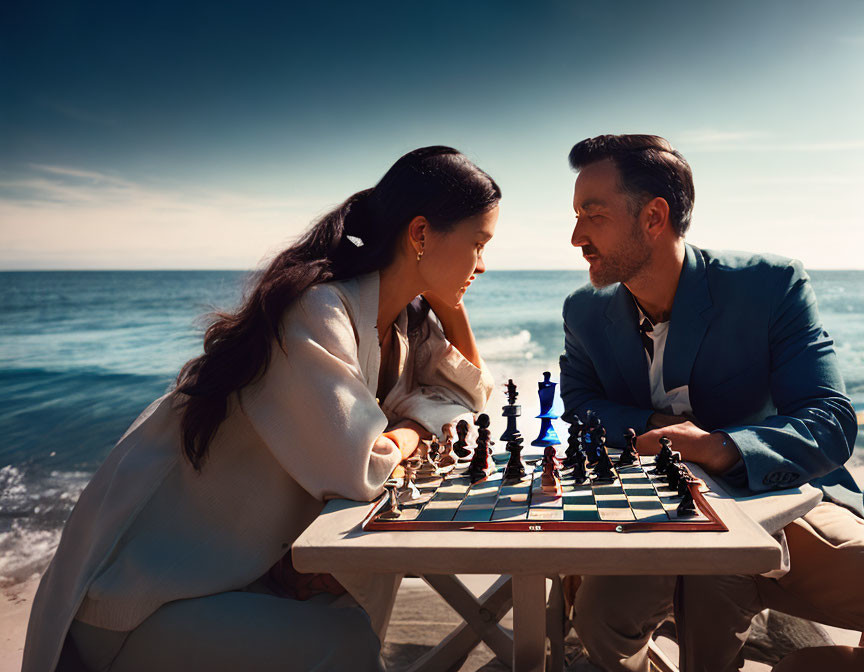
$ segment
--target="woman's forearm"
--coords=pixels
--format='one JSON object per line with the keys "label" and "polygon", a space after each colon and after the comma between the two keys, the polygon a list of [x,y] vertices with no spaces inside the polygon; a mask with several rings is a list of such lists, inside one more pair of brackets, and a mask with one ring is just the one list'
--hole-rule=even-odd
{"label": "woman's forearm", "polygon": [[468,361],[480,368],[481,362],[479,350],[472,330],[464,304],[460,302],[456,307],[449,306],[433,297],[426,295],[427,300],[435,313],[441,321],[445,337]]}

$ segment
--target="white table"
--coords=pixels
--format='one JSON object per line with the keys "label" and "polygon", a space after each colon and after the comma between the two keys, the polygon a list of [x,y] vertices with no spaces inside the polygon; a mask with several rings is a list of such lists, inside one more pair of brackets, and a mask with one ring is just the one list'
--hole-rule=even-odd
{"label": "white table", "polygon": [[[338,499],[327,504],[322,514],[294,543],[292,558],[298,570],[305,572],[328,572],[339,578],[340,572],[364,572],[394,575],[415,574],[421,576],[467,621],[423,659],[424,669],[445,669],[482,639],[499,657],[520,672],[544,670],[546,627],[546,577],[566,574],[601,575],[757,574],[780,567],[781,547],[770,535],[809,510],[821,499],[821,492],[809,486],[748,498],[739,504],[697,467],[689,464],[694,474],[708,482],[710,503],[729,528],[727,532],[610,532],[362,531],[359,526],[371,505]],[[499,574],[502,578],[477,599],[458,579],[457,574]],[[513,640],[497,623],[508,610],[512,596]]]}

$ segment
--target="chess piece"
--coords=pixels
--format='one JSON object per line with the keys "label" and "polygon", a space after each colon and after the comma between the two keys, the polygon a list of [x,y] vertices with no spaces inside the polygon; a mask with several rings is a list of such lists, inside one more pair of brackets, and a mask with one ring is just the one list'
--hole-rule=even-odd
{"label": "chess piece", "polygon": [[582,440],[582,444],[586,457],[589,466],[594,466],[600,457],[599,444],[601,437],[605,438],[605,429],[602,425],[598,417],[589,411],[587,421],[587,425],[584,430]]}
{"label": "chess piece", "polygon": [[487,477],[490,470],[489,459],[489,443],[491,433],[489,429],[489,417],[485,413],[479,415],[475,423],[478,428],[478,433],[477,440],[472,458],[468,468],[468,473],[472,484],[484,479]]}
{"label": "chess piece", "polygon": [[471,451],[467,447],[467,437],[469,430],[469,425],[467,421],[463,419],[456,424],[457,441],[453,445],[453,451],[460,461],[464,461],[471,455]]}
{"label": "chess piece", "polygon": [[399,506],[396,483],[387,483],[385,486],[385,490],[387,494],[388,501],[381,513],[377,517],[384,520],[393,520],[398,519],[401,515],[401,510]]}
{"label": "chess piece", "polygon": [[606,449],[605,444],[605,437],[601,436],[598,445],[598,459],[594,469],[594,481],[597,483],[612,483],[615,479],[615,474],[613,470],[613,465]]}
{"label": "chess piece", "polygon": [[665,471],[665,473],[669,487],[676,490],[678,489],[678,483],[680,476],[680,467],[683,466],[681,463],[680,453],[676,451],[671,453]]}
{"label": "chess piece", "polygon": [[584,426],[577,414],[573,411],[565,411],[561,418],[564,422],[568,423],[568,438],[563,465],[566,467],[572,466],[577,459],[577,454],[581,452],[581,435]]}
{"label": "chess piece", "polygon": [[627,428],[624,435],[625,447],[615,465],[617,468],[626,467],[634,464],[640,459],[636,447],[636,432],[631,428]]}
{"label": "chess piece", "polygon": [[507,395],[508,404],[502,407],[502,416],[507,419],[507,426],[500,438],[501,441],[509,442],[519,432],[517,428],[517,419],[521,414],[521,406],[515,404],[518,394],[516,386],[512,379],[509,379],[507,385],[505,386]]}
{"label": "chess piece", "polygon": [[540,414],[536,417],[541,419],[541,427],[538,437],[530,444],[533,446],[539,446],[543,447],[553,445],[558,445],[560,442],[552,424],[552,419],[559,417],[552,412],[552,407],[554,402],[556,383],[550,381],[551,373],[547,371],[543,373],[543,381],[538,382],[538,394],[540,398]]}
{"label": "chess piece", "polygon": [[684,497],[686,490],[689,490],[689,484],[696,481],[695,480],[689,470],[684,464],[678,465],[679,474],[677,490],[678,490],[678,496]]}
{"label": "chess piece", "polygon": [[523,438],[518,431],[507,441],[506,450],[510,453],[510,457],[504,471],[503,478],[505,483],[517,481],[521,480],[526,474],[525,467],[521,457]]}
{"label": "chess piece", "polygon": [[545,447],[542,463],[541,487],[544,492],[554,493],[561,495],[560,473],[558,467],[558,462],[555,447],[551,445]]}
{"label": "chess piece", "polygon": [[403,463],[405,471],[402,487],[398,496],[399,503],[406,503],[414,501],[420,498],[420,492],[415,483],[418,470],[421,464],[421,458],[414,456],[407,458]]}
{"label": "chess piece", "polygon": [[689,487],[687,487],[676,510],[677,516],[693,516],[697,514],[697,512],[692,494]]}
{"label": "chess piece", "polygon": [[432,434],[431,438],[429,442],[428,458],[430,462],[437,462],[439,457],[440,449],[441,447],[437,435]]}
{"label": "chess piece", "polygon": [[444,474],[448,473],[456,466],[456,460],[453,454],[452,426],[448,423],[442,427],[442,433],[444,437],[444,442],[441,447],[440,456],[438,460],[438,469],[439,473]]}
{"label": "chess piece", "polygon": [[663,474],[668,466],[672,454],[671,445],[671,441],[667,436],[662,436],[659,440],[661,448],[655,458],[654,467],[650,473],[655,474]]}

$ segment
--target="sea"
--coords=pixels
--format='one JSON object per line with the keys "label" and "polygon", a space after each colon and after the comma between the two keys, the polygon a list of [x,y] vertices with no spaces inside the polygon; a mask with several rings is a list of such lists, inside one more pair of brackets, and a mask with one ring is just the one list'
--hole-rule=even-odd
{"label": "sea", "polygon": [[[21,582],[44,570],[56,546],[64,523],[83,488],[124,430],[151,401],[168,391],[181,365],[200,352],[208,314],[237,306],[252,276],[234,271],[89,271],[81,272],[0,272],[0,586]],[[519,387],[523,417],[519,424],[526,436],[539,409],[536,384],[547,370],[557,382],[558,357],[563,347],[561,312],[563,298],[587,281],[587,273],[576,271],[489,271],[476,280],[465,299],[481,352],[499,383],[490,405],[494,431],[503,421],[495,411],[505,403],[503,384],[511,377]],[[833,338],[847,389],[857,409],[864,409],[864,271],[812,271],[811,276],[823,323]],[[851,464],[857,474],[864,473],[864,434],[860,433]],[[556,421],[558,433],[564,437],[566,426]]]}

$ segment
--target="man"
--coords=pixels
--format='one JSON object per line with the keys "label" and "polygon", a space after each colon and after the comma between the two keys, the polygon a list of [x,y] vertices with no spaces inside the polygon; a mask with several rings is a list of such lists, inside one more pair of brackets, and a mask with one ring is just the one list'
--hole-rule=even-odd
{"label": "man", "polygon": [[[864,500],[854,480],[843,466],[852,453],[857,430],[856,418],[839,373],[832,341],[821,326],[810,282],[800,263],[778,257],[706,251],[684,243],[694,201],[692,174],[686,160],[663,138],[643,135],[604,136],[583,140],[570,151],[570,164],[578,173],[574,195],[576,223],[571,240],[589,263],[591,284],[574,292],[564,303],[565,353],[561,358],[561,392],[566,410],[595,412],[605,424],[611,445],[621,444],[626,428],[636,429],[640,454],[654,454],[661,436],[670,437],[675,451],[733,486],[756,492],[811,483],[824,491],[824,502],[785,529],[792,569],[782,577],[687,577],[680,586],[678,627],[685,670],[737,670],[742,661],[740,652],[754,614],[768,607],[846,628],[864,630]],[[576,595],[576,626],[593,662],[605,670],[648,670],[647,641],[671,608],[676,577],[636,577],[585,577]]]}

